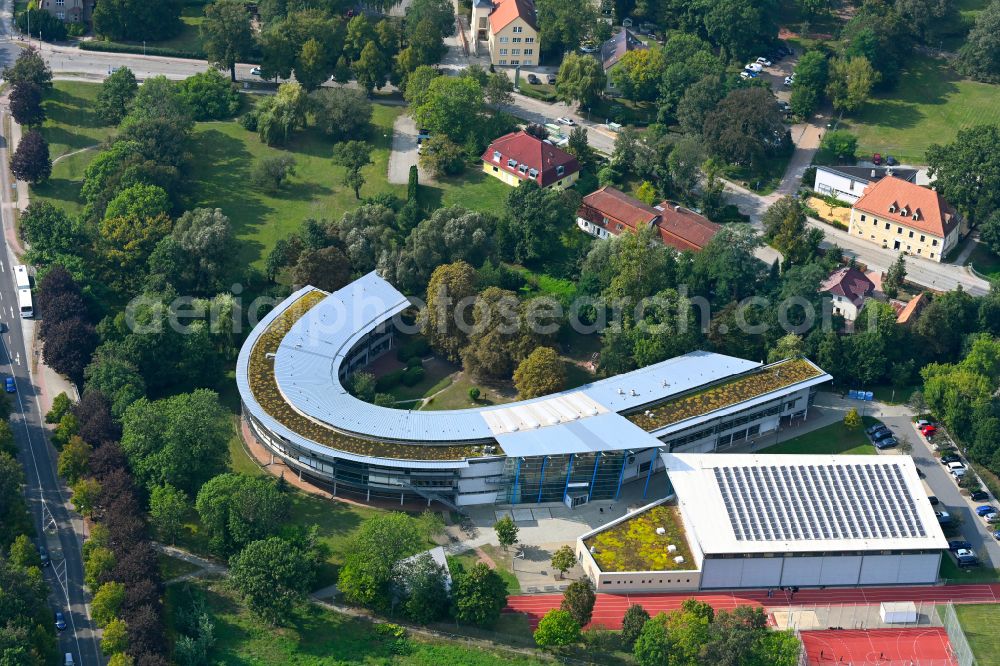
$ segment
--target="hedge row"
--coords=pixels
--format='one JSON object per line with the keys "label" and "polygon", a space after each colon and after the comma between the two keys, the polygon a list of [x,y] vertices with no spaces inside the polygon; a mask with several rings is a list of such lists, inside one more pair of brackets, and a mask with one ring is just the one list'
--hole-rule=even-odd
{"label": "hedge row", "polygon": [[424,369],[418,365],[394,371],[386,374],[380,377],[376,380],[376,392],[387,392],[401,383],[405,386],[412,387],[421,381],[425,375]]}
{"label": "hedge row", "polygon": [[136,45],[105,41],[91,40],[82,42],[79,47],[83,50],[117,53],[139,54],[200,60],[207,59],[205,54],[170,48]]}

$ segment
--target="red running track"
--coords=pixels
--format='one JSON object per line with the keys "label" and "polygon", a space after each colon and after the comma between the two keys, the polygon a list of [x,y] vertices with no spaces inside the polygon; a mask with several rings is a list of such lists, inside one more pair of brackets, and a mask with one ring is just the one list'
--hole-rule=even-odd
{"label": "red running track", "polygon": [[958,666],[951,654],[949,639],[944,629],[936,627],[868,630],[864,631],[842,630],[802,631],[800,634],[810,666],[841,666],[848,664],[855,666]]}
{"label": "red running track", "polygon": [[[896,601],[974,603],[996,603],[1000,598],[1000,584],[962,584],[964,585],[810,589],[803,589],[792,596],[776,589],[769,599],[766,590],[743,590],[730,592],[653,594],[637,595],[598,594],[591,624],[616,629],[621,628],[621,619],[629,605],[639,603],[652,615],[677,609],[684,600],[692,597],[709,603],[718,610],[731,609],[741,605],[762,606],[770,610],[794,606],[856,605],[876,605],[882,602]],[[505,612],[525,612],[533,628],[547,611],[558,607],[562,599],[562,594],[509,596]]]}

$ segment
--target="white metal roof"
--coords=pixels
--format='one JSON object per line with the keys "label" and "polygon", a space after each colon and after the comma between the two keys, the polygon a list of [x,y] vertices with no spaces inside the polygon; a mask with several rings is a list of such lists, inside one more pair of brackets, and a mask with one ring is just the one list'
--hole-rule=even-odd
{"label": "white metal roof", "polygon": [[912,459],[907,456],[720,454],[662,454],[679,503],[693,524],[702,551],[707,554],[887,550],[947,549],[947,543],[922,486]]}

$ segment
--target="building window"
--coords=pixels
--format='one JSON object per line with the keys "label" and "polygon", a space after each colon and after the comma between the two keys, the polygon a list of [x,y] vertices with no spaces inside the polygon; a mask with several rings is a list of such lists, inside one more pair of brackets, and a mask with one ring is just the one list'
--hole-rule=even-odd
{"label": "building window", "polygon": [[535,38],[533,37],[525,37],[524,39],[525,43],[533,43],[535,40]]}
{"label": "building window", "polygon": [[933,252],[929,254],[930,259],[931,258],[934,258],[935,254]]}
{"label": "building window", "polygon": [[937,239],[933,239],[932,242],[932,246],[936,246],[938,245],[938,241]]}
{"label": "building window", "polygon": [[515,48],[511,50],[511,55],[520,55],[520,50],[519,48]]}
{"label": "building window", "polygon": [[60,11],[56,13],[58,19],[63,20],[65,20],[65,13],[61,11]]}
{"label": "building window", "polygon": [[920,248],[918,248],[917,253],[919,256],[922,252],[922,249]]}
{"label": "building window", "polygon": [[862,222],[866,221],[866,216],[865,214],[861,214],[860,219]]}
{"label": "building window", "polygon": [[512,32],[516,34],[524,32],[523,31],[523,27],[519,26],[514,26]]}
{"label": "building window", "polygon": [[501,48],[500,51],[500,55],[507,55],[508,53],[508,49],[504,48]]}
{"label": "building window", "polygon": [[557,165],[556,168],[556,172],[557,176],[561,176],[565,174],[565,170],[564,166],[561,165]]}
{"label": "building window", "polygon": [[494,151],[493,154],[493,160],[498,162],[500,161],[502,156],[500,151]]}
{"label": "building window", "polygon": [[520,37],[515,37],[511,40],[515,43],[520,43],[522,40],[522,38]]}
{"label": "building window", "polygon": [[903,228],[901,227],[897,227],[897,234],[902,234],[903,230]]}
{"label": "building window", "polygon": [[920,237],[920,241],[923,242],[925,242],[926,238],[925,235],[921,235]]}
{"label": "building window", "polygon": [[511,65],[518,65],[520,62],[520,60],[518,59],[512,59],[510,62]]}
{"label": "building window", "polygon": [[885,229],[888,230],[892,227],[891,226],[889,222],[885,223]]}
{"label": "building window", "polygon": [[[527,48],[523,50],[524,55],[532,55],[533,53],[533,49],[529,48]],[[526,64],[529,64],[527,61],[526,62]]]}
{"label": "building window", "polygon": [[914,236],[914,232],[911,230],[908,235],[909,238],[913,238]]}
{"label": "building window", "polygon": [[525,59],[523,62],[524,65],[532,65],[533,63],[533,61],[529,58],[530,59]]}
{"label": "building window", "polygon": [[499,38],[500,43],[508,43],[509,39],[509,37],[503,36]]}

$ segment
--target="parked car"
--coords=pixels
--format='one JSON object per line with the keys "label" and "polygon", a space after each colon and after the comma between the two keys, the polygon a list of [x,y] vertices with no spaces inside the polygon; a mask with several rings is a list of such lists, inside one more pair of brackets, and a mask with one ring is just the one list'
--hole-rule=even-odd
{"label": "parked car", "polygon": [[568,117],[560,117],[556,119],[558,123],[569,126],[575,126],[576,124],[574,120]]}
{"label": "parked car", "polygon": [[940,525],[948,525],[952,523],[953,519],[951,515],[946,511],[935,511],[935,515]]}
{"label": "parked car", "polygon": [[64,656],[64,666],[75,666],[74,658],[72,653],[68,652]]}
{"label": "parked car", "polygon": [[758,57],[755,62],[760,65],[764,67],[770,67],[772,64],[771,60],[764,57]]}
{"label": "parked car", "polygon": [[591,43],[584,43],[579,47],[581,52],[589,54],[595,52],[599,49],[595,44]]}
{"label": "parked car", "polygon": [[783,85],[789,87],[793,85],[794,81],[794,77],[792,76],[786,76],[783,81]]}
{"label": "parked car", "polygon": [[880,166],[882,163],[882,157],[880,153],[874,153],[873,156],[873,164],[876,166]]}
{"label": "parked car", "polygon": [[970,549],[960,549],[955,552],[956,559],[960,566],[972,566],[979,563],[978,557],[975,552]]}
{"label": "parked car", "polygon": [[555,85],[557,81],[557,78],[555,74],[548,74],[546,78],[547,84],[551,85]]}
{"label": "parked car", "polygon": [[948,546],[951,551],[955,551],[963,549],[971,550],[973,548],[971,543],[963,540],[953,540],[948,542]]}
{"label": "parked car", "polygon": [[956,462],[960,462],[961,460],[960,456],[953,454],[945,454],[941,456],[941,463],[947,465]]}
{"label": "parked car", "polygon": [[255,66],[250,69],[250,74],[254,76],[261,76],[262,71],[260,66]]}
{"label": "parked car", "polygon": [[890,437],[877,441],[874,444],[877,449],[882,450],[895,447],[898,445],[898,441],[893,437]]}
{"label": "parked car", "polygon": [[55,626],[58,631],[61,631],[65,630],[67,625],[63,612],[59,611],[55,611]]}
{"label": "parked car", "polygon": [[896,166],[898,163],[896,159],[892,156],[887,154],[886,159],[886,164],[889,166]]}
{"label": "parked car", "polygon": [[965,476],[967,470],[963,463],[958,462],[948,463],[949,472],[953,475],[956,480],[958,480]]}
{"label": "parked car", "polygon": [[923,427],[928,425],[932,425],[932,423],[928,421],[923,419],[920,419],[915,422],[915,426],[919,429]]}
{"label": "parked car", "polygon": [[740,73],[740,78],[743,80],[749,80],[757,78],[757,74],[753,72],[749,71],[744,71]]}
{"label": "parked car", "polygon": [[43,567],[49,566],[50,562],[50,557],[47,550],[45,546],[38,546],[38,552],[41,563]]}
{"label": "parked car", "polygon": [[997,530],[993,532],[992,535],[996,540],[1000,541],[1000,530]]}
{"label": "parked car", "polygon": [[1000,521],[1000,514],[995,512],[991,512],[981,516],[982,520],[988,525]]}
{"label": "parked car", "polygon": [[937,506],[940,502],[936,496],[930,495],[932,496],[928,496],[928,500],[931,505],[933,506]]}
{"label": "parked car", "polygon": [[744,66],[745,71],[750,71],[755,73],[759,73],[763,70],[763,66],[761,64],[754,62],[756,63],[750,63]]}
{"label": "parked car", "polygon": [[937,433],[937,428],[932,425],[928,425],[922,428],[921,428],[920,432],[926,437],[930,437]]}
{"label": "parked car", "polygon": [[5,380],[5,389],[6,393],[15,393],[17,389],[15,381],[13,377],[7,377]]}
{"label": "parked car", "polygon": [[975,508],[976,515],[983,516],[989,513],[993,513],[997,511],[997,509],[990,505],[982,505]]}
{"label": "parked car", "polygon": [[887,427],[884,423],[878,422],[873,425],[866,428],[865,433],[871,435],[876,431],[882,429],[886,429]]}
{"label": "parked car", "polygon": [[537,85],[541,83],[540,79],[534,73],[529,73],[527,76],[527,80],[529,84]]}
{"label": "parked car", "polygon": [[970,492],[970,498],[974,501],[987,501],[990,499],[990,495],[985,491],[980,489]]}

